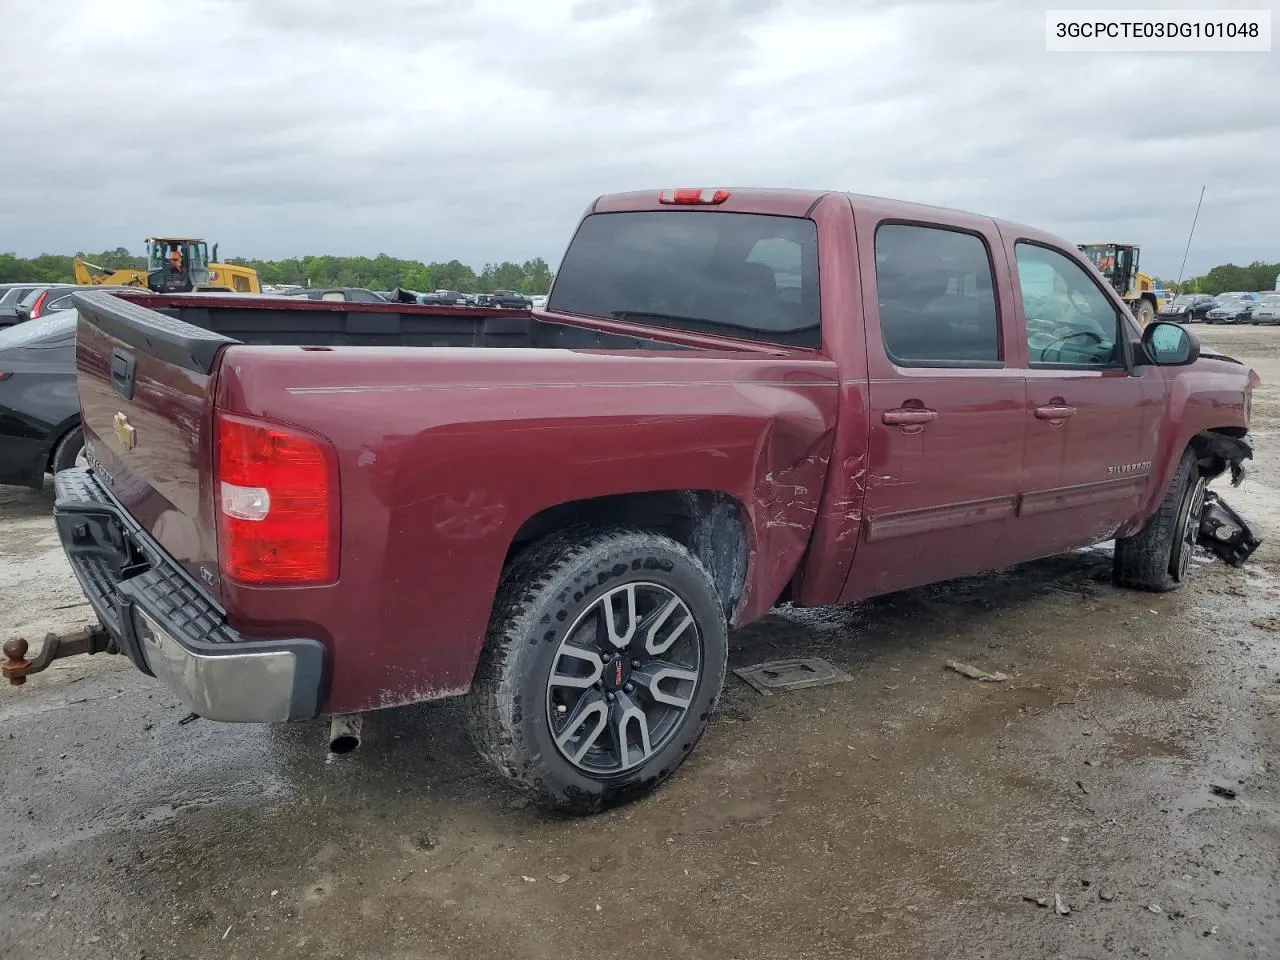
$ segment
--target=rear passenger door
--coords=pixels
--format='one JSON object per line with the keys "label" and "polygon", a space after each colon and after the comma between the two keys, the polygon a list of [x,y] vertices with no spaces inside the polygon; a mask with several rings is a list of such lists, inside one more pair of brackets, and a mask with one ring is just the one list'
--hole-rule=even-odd
{"label": "rear passenger door", "polygon": [[1005,565],[1008,561],[1010,532],[1021,482],[1026,423],[1024,371],[1015,360],[1020,357],[1005,252],[993,223],[960,215],[950,222],[943,213],[936,222],[901,222],[858,209],[855,214],[863,292],[864,329],[869,373],[869,451],[862,535],[844,591],[845,600],[889,592]]}
{"label": "rear passenger door", "polygon": [[1009,250],[1025,322],[1027,359],[1027,467],[1017,526],[1019,560],[1030,559],[1109,539],[1137,510],[1155,458],[1165,384],[1157,366],[1132,364],[1132,342],[1139,337],[1126,312],[1076,257],[1045,242],[1015,239]]}

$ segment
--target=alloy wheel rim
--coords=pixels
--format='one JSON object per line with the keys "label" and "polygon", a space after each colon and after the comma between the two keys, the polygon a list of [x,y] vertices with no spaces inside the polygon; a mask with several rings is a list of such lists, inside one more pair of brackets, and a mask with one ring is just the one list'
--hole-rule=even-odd
{"label": "alloy wheel rim", "polygon": [[1206,481],[1204,477],[1199,477],[1194,485],[1188,492],[1184,505],[1184,513],[1180,516],[1181,526],[1181,535],[1177,545],[1178,554],[1175,560],[1176,575],[1179,581],[1184,579],[1196,546],[1199,528],[1199,522],[1205,499]]}
{"label": "alloy wheel rim", "polygon": [[680,729],[698,688],[703,662],[702,635],[686,602],[669,587],[645,580],[612,588],[591,603],[565,632],[553,657],[546,690],[547,722],[557,749],[566,760],[587,774],[602,778],[637,768],[668,745]]}

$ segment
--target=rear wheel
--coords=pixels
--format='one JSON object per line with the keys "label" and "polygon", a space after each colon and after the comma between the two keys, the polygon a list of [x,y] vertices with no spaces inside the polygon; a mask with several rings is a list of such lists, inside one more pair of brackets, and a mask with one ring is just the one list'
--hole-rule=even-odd
{"label": "rear wheel", "polygon": [[593,532],[579,529],[550,536],[526,550],[504,574],[469,705],[471,736],[481,754],[507,780],[544,806],[573,813],[592,813],[652,791],[678,767],[698,741],[721,694],[727,660],[727,628],[718,593],[706,568],[685,547],[665,536],[628,528]]}
{"label": "rear wheel", "polygon": [[1200,473],[1193,451],[1189,449],[1184,453],[1164,498],[1156,512],[1138,533],[1130,537],[1116,539],[1113,578],[1117,586],[1160,592],[1174,589],[1186,580],[1198,535],[1200,516],[1205,500],[1206,480]]}
{"label": "rear wheel", "polygon": [[1144,327],[1153,321],[1155,316],[1155,311],[1151,303],[1146,300],[1141,300],[1135,304],[1133,308],[1134,314],[1140,326]]}
{"label": "rear wheel", "polygon": [[68,432],[58,443],[51,457],[49,471],[55,474],[74,466],[86,466],[84,435],[82,429],[77,426]]}

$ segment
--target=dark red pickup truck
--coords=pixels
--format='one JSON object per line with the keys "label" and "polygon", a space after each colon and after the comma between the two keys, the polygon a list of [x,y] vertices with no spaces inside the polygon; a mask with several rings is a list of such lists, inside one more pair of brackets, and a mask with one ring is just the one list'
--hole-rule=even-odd
{"label": "dark red pickup truck", "polygon": [[[565,255],[545,312],[81,293],[77,375],[91,466],[58,474],[56,520],[67,554],[103,625],[77,647],[123,652],[208,719],[269,722],[353,713],[468,694],[476,745],[498,771],[546,805],[593,811],[652,788],[677,768],[701,735],[724,685],[729,633],[786,599],[803,606],[847,602],[1116,539],[1115,578],[1120,585],[1163,591],[1183,581],[1201,527],[1206,479],[1244,467],[1254,371],[1206,351],[1178,324],[1139,325],[1074,244],[1031,228],[954,211],[847,194],[774,190],[684,190],[603,196],[590,206]],[[1257,541],[1247,523],[1217,527],[1240,559]]]}

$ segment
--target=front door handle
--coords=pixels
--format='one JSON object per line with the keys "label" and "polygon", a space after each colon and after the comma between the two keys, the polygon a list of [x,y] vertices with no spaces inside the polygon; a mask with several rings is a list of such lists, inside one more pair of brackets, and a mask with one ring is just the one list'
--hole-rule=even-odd
{"label": "front door handle", "polygon": [[921,425],[931,422],[936,419],[938,415],[937,411],[921,407],[903,407],[905,408],[888,409],[882,412],[882,422],[887,425],[905,426],[914,425]]}
{"label": "front door handle", "polygon": [[1035,414],[1036,418],[1046,420],[1062,420],[1071,416],[1077,412],[1075,407],[1062,403],[1052,403],[1035,407]]}

